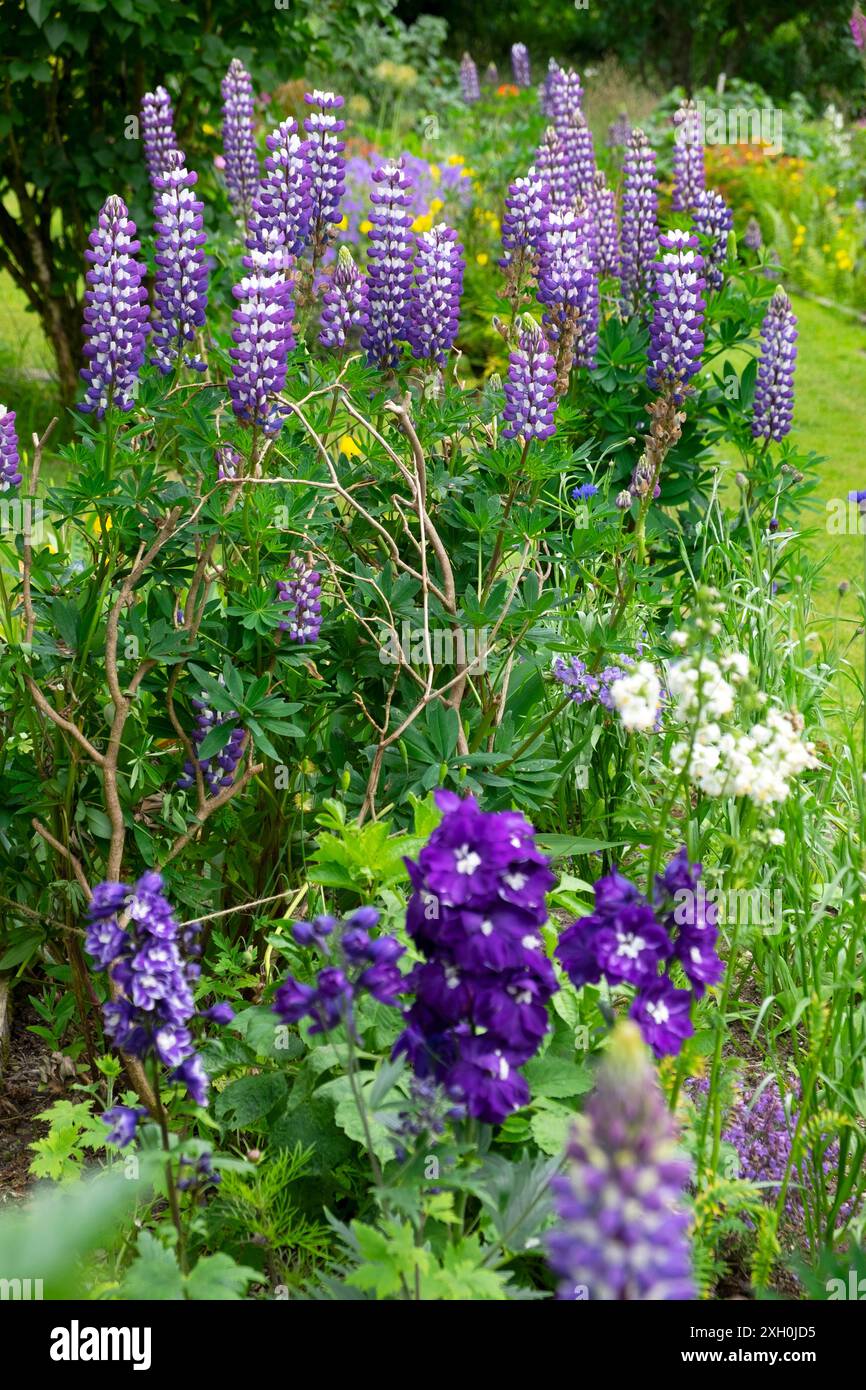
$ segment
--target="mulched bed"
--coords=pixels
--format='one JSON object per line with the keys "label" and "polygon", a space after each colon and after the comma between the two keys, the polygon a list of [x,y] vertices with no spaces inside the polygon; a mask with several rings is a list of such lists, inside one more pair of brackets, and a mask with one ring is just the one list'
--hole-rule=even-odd
{"label": "mulched bed", "polygon": [[32,1154],[28,1146],[47,1132],[47,1124],[34,1118],[47,1107],[66,1089],[58,1078],[50,1049],[42,1039],[27,1030],[28,1026],[38,1022],[38,1017],[28,1002],[20,998],[13,1000],[12,1020],[9,1051],[0,1069],[0,1205],[21,1198],[33,1181],[28,1172]]}

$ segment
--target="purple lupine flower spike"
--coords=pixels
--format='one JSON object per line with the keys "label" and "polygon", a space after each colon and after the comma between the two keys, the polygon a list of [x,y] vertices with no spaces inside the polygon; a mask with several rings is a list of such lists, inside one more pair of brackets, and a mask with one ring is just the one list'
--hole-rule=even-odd
{"label": "purple lupine flower spike", "polygon": [[581,241],[585,248],[589,266],[588,274],[584,277],[579,300],[574,349],[574,366],[595,370],[598,344],[600,309],[599,300],[598,233],[592,206],[583,197],[577,196],[574,206]]}
{"label": "purple lupine flower spike", "polygon": [[84,413],[95,412],[97,419],[102,419],[109,406],[126,412],[133,408],[139,371],[144,359],[148,316],[147,293],[143,283],[147,266],[134,255],[140,249],[135,227],[121,198],[112,195],[106,201],[100,213],[97,226],[89,235],[90,249],[84,252],[88,265],[84,303],[84,355],[88,363],[79,373],[87,385],[84,399],[77,407]]}
{"label": "purple lupine flower spike", "polygon": [[336,267],[324,292],[319,341],[325,347],[341,350],[348,346],[352,333],[363,328],[367,321],[367,298],[365,277],[356,264],[348,247],[341,246]]}
{"label": "purple lupine flower spike", "polygon": [[697,1296],[691,1269],[685,1190],[691,1178],[692,1163],[676,1149],[677,1132],[637,1029],[626,1020],[616,1026],[598,1073],[597,1085],[582,1114],[576,1119],[568,1146],[565,1172],[551,1180],[559,1222],[547,1238],[550,1266],[560,1278],[558,1297],[570,1301],[587,1298],[596,1301],[658,1301],[691,1300]]}
{"label": "purple lupine flower spike", "polygon": [[460,66],[460,84],[464,103],[471,104],[479,100],[481,95],[477,69],[476,65],[469,52],[464,52]]}
{"label": "purple lupine flower spike", "polygon": [[529,1099],[528,1085],[518,1069],[536,1054],[549,1027],[547,1003],[558,987],[539,932],[547,917],[545,894],[554,882],[547,860],[536,845],[534,828],[518,812],[483,813],[472,796],[462,799],[441,789],[435,799],[444,816],[415,861],[406,861],[414,891],[407,908],[406,929],[424,959],[415,967],[406,984],[416,998],[405,1014],[405,1028],[395,1044],[394,1055],[405,1055],[419,1079],[432,1076],[471,1117],[497,1125]]}
{"label": "purple lupine flower spike", "polygon": [[687,232],[674,230],[658,238],[662,256],[654,265],[656,285],[648,358],[647,383],[653,391],[670,391],[675,401],[682,400],[690,380],[699,369],[704,345],[703,321],[706,304],[701,294],[705,287],[704,266],[697,238]]}
{"label": "purple lupine flower spike", "polygon": [[239,59],[233,59],[221,84],[223,103],[223,124],[222,129],[225,176],[233,209],[237,217],[246,223],[259,185],[260,171],[255,142],[254,96],[251,77]]}
{"label": "purple lupine flower spike", "polygon": [[221,445],[215,451],[215,457],[217,464],[217,477],[219,481],[230,481],[236,479],[242,470],[243,459],[239,452],[230,445]]}
{"label": "purple lupine flower spike", "polygon": [[277,627],[288,634],[290,640],[301,645],[314,642],[318,639],[322,621],[320,597],[321,593],[321,576],[302,556],[294,555],[289,561],[291,573],[289,579],[277,582],[277,600],[282,604],[290,605],[290,611],[285,619]]}
{"label": "purple lupine flower spike", "polygon": [[552,118],[555,125],[559,126],[581,111],[583,102],[583,91],[579,76],[574,70],[551,66],[549,73],[549,85],[547,92],[548,113]]}
{"label": "purple lupine flower spike", "polygon": [[385,163],[371,175],[375,186],[371,193],[371,203],[367,280],[368,318],[361,340],[370,361],[384,367],[396,367],[400,357],[399,341],[404,338],[412,281],[413,241],[410,212],[412,183],[406,174],[402,161]]}
{"label": "purple lupine flower spike", "polygon": [[539,100],[542,113],[547,119],[553,116],[553,98],[554,86],[560,69],[558,64],[554,58],[550,58],[544,80],[539,90]]}
{"label": "purple lupine flower spike", "polygon": [[538,299],[545,307],[544,326],[549,339],[557,345],[557,393],[561,395],[565,392],[577,348],[582,347],[584,366],[593,359],[598,327],[598,297],[595,264],[595,236],[592,218],[584,200],[576,200],[573,209],[554,209],[549,213],[541,238],[538,278]]}
{"label": "purple lupine flower spike", "polygon": [[745,229],[742,240],[745,247],[750,250],[757,251],[762,245],[762,234],[760,224],[755,217],[750,217]]}
{"label": "purple lupine flower spike", "polygon": [[551,207],[563,207],[570,203],[573,180],[568,161],[568,152],[560,139],[555,127],[551,125],[546,129],[542,142],[536,151],[534,168],[548,190],[548,201]]}
{"label": "purple lupine flower spike", "polygon": [[532,166],[525,177],[518,177],[509,186],[505,202],[505,211],[502,221],[502,242],[505,253],[499,265],[504,269],[514,265],[521,270],[524,264],[534,260],[549,207],[549,184],[541,172]]}
{"label": "purple lupine flower spike", "polygon": [[498,85],[499,79],[498,69],[495,63],[490,62],[485,70],[484,77],[484,83],[488,86],[494,86]]}
{"label": "purple lupine flower spike", "polygon": [[[232,730],[228,742],[219,754],[203,759],[199,756],[199,749],[211,730],[237,718],[237,712],[233,710],[226,713],[217,712],[211,705],[206,692],[202,691],[199,699],[193,696],[191,703],[196,715],[195,724],[191,740],[206,791],[211,796],[215,796],[224,788],[233,784],[237,766],[240,760],[246,740],[246,731],[239,724]],[[178,789],[187,789],[196,785],[196,775],[194,766],[186,760],[181,776],[177,780]]]}
{"label": "purple lupine flower spike", "polygon": [[619,277],[621,268],[619,241],[619,231],[617,221],[615,192],[608,185],[603,171],[597,171],[593,185],[593,207],[597,236],[597,254],[598,272],[601,277]]}
{"label": "purple lupine flower spike", "polygon": [[702,124],[698,108],[692,100],[684,100],[673,117],[675,132],[673,161],[674,173],[674,187],[671,208],[675,211],[693,212],[697,205],[698,196],[705,186],[705,162]]}
{"label": "purple lupine flower spike", "polygon": [[177,150],[167,153],[164,171],[154,177],[155,259],[156,264],[150,361],[165,375],[181,363],[202,372],[206,362],[195,349],[197,330],[205,324],[208,274],[204,251],[203,205],[194,192],[197,176],[186,168],[184,155]]}
{"label": "purple lupine flower spike", "polygon": [[285,275],[286,254],[281,231],[275,228],[261,231],[261,248],[250,251],[242,260],[248,272],[231,290],[237,302],[233,314],[232,377],[228,384],[234,412],[240,420],[269,434],[279,433],[284,416],[272,397],[284,389],[288,354],[294,346],[292,327],[294,305],[290,286]]}
{"label": "purple lupine flower spike", "polygon": [[415,358],[432,360],[442,367],[456,338],[459,322],[459,308],[463,282],[464,262],[462,245],[457,241],[457,233],[443,223],[418,235],[414,266],[415,272],[406,327],[406,335]]}
{"label": "purple lupine flower spike", "polygon": [[616,120],[609,124],[605,143],[608,148],[620,148],[627,146],[631,133],[631,127],[627,113],[623,111]]}
{"label": "purple lupine flower spike", "polygon": [[562,150],[565,169],[565,202],[570,205],[576,195],[588,199],[592,197],[596,167],[593,138],[592,133],[581,111],[577,109],[555,125],[557,136]]}
{"label": "purple lupine flower spike", "polygon": [[265,139],[269,153],[265,160],[266,173],[255,195],[247,228],[247,248],[252,249],[261,248],[259,244],[262,228],[275,228],[283,234],[286,256],[298,257],[309,239],[311,203],[309,175],[304,143],[299,137],[296,120],[289,118],[276,127]]}
{"label": "purple lupine flower spike", "polygon": [[314,261],[318,263],[326,247],[333,226],[341,220],[340,204],[345,190],[345,143],[340,137],[346,123],[335,114],[344,104],[344,98],[331,92],[316,90],[304,96],[305,104],[315,108],[303,123],[307,134],[306,155],[309,174],[311,207],[310,222]]}
{"label": "purple lupine flower spike", "polygon": [[514,82],[518,87],[525,88],[531,86],[531,70],[528,49],[524,43],[520,42],[511,45],[511,60]]}
{"label": "purple lupine flower spike", "polygon": [[724,281],[723,267],[727,257],[728,236],[733,227],[733,213],[721,194],[713,190],[699,190],[696,198],[693,219],[694,229],[698,235],[706,237],[710,243],[706,261],[708,289],[714,291],[721,289]]}
{"label": "purple lupine flower spike", "polygon": [[8,492],[20,485],[22,477],[19,467],[20,458],[17,432],[15,426],[16,415],[14,411],[8,410],[5,405],[0,404],[0,493]]}
{"label": "purple lupine flower spike", "polygon": [[642,130],[634,129],[629,139],[623,164],[624,182],[622,200],[621,233],[621,288],[623,302],[634,312],[643,306],[652,286],[652,266],[658,247],[657,195],[656,188],[656,156]]}
{"label": "purple lupine flower spike", "polygon": [[163,86],[157,86],[154,91],[144,94],[141,107],[141,130],[146,162],[151,183],[165,169],[167,156],[179,147],[174,129],[174,113],[169,94]]}
{"label": "purple lupine flower spike", "polygon": [[556,377],[555,363],[540,327],[530,315],[523,315],[521,322],[517,348],[510,356],[508,375],[504,385],[505,399],[503,437],[510,438],[521,436],[527,444],[533,439],[545,440],[555,432],[554,419],[557,401],[555,389]]}
{"label": "purple lupine flower spike", "polygon": [[757,438],[780,441],[789,433],[792,423],[794,399],[794,372],[797,353],[797,319],[788,296],[783,287],[779,286],[773,295],[762,325],[762,342],[753,407],[752,434]]}

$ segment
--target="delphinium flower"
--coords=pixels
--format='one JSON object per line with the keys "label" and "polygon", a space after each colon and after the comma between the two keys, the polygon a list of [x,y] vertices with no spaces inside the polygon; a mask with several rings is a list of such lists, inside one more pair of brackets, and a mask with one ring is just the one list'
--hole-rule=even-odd
{"label": "delphinium flower", "polygon": [[188,1156],[181,1156],[179,1163],[179,1172],[183,1174],[177,1181],[177,1190],[189,1192],[197,1196],[201,1195],[206,1189],[218,1186],[222,1180],[222,1175],[214,1169],[212,1159],[209,1154],[202,1154],[197,1160]]}
{"label": "delphinium flower", "polygon": [[279,623],[278,630],[287,633],[290,640],[301,645],[317,641],[322,622],[321,607],[321,576],[301,555],[293,555],[289,561],[290,577],[277,583],[277,602],[291,606],[286,618]]}
{"label": "delphinium flower", "polygon": [[242,260],[247,272],[231,291],[237,303],[232,313],[232,376],[228,384],[233,410],[240,420],[269,434],[278,433],[283,423],[283,413],[273,398],[285,385],[288,352],[295,346],[292,328],[294,302],[285,271],[286,259],[282,233],[275,227],[260,232],[260,248],[250,251]]}
{"label": "delphinium flower", "polygon": [[745,229],[742,240],[745,247],[750,250],[755,251],[759,250],[763,243],[761,228],[760,224],[755,217],[750,217]]}
{"label": "delphinium flower", "polygon": [[396,1118],[395,1133],[399,1141],[396,1156],[401,1163],[408,1157],[409,1147],[417,1152],[421,1145],[436,1141],[445,1131],[448,1122],[466,1117],[463,1108],[455,1103],[439,1085],[429,1077],[419,1078],[413,1074],[410,1079],[407,1109],[399,1112]]}
{"label": "delphinium flower", "polygon": [[22,478],[19,466],[20,460],[18,438],[15,426],[16,413],[0,403],[0,493],[8,492],[20,485]]}
{"label": "delphinium flower", "polygon": [[678,1150],[675,1125],[636,1027],[624,1020],[615,1028],[598,1073],[596,1087],[582,1114],[576,1118],[566,1152],[565,1172],[551,1181],[559,1221],[547,1238],[550,1265],[560,1279],[558,1297],[565,1300],[640,1301],[693,1300],[697,1295],[691,1270],[685,1191],[693,1173],[689,1160]]}
{"label": "delphinium flower", "polygon": [[682,102],[673,118],[675,130],[673,159],[674,185],[672,200],[672,210],[680,212],[693,212],[697,205],[698,196],[705,186],[705,170],[702,125],[698,108],[691,99]]}
{"label": "delphinium flower", "polygon": [[464,52],[460,66],[460,82],[463,99],[467,104],[471,104],[479,100],[481,94],[476,64],[468,52]]}
{"label": "delphinium flower", "polygon": [[347,347],[354,332],[362,330],[367,321],[367,298],[365,277],[356,264],[348,247],[342,246],[339,252],[337,264],[323,293],[323,304],[319,341],[324,347],[341,350]]}
{"label": "delphinium flower", "polygon": [[443,365],[457,335],[464,266],[463,249],[454,230],[442,223],[427,232],[417,233],[413,283],[405,332],[414,357]]}
{"label": "delphinium flower", "polygon": [[129,218],[125,202],[113,194],[106,201],[100,213],[97,226],[89,235],[90,249],[84,252],[88,265],[84,303],[84,355],[88,364],[79,373],[88,386],[78,409],[85,413],[95,412],[97,419],[102,419],[109,406],[126,412],[133,408],[139,371],[144,359],[148,316],[147,293],[143,283],[147,266],[135,257],[140,248],[135,225]]}
{"label": "delphinium flower", "polygon": [[[216,796],[226,787],[233,784],[237,767],[242,755],[247,733],[241,725],[236,725],[229,736],[229,740],[218,754],[204,759],[198,756],[200,747],[212,730],[238,718],[235,710],[223,713],[213,709],[206,692],[202,691],[200,698],[194,697],[190,701],[195,713],[195,727],[192,734],[191,741],[206,793],[211,796]],[[177,780],[178,789],[190,789],[196,785],[196,769],[190,761],[186,759],[181,776]]]}
{"label": "delphinium flower", "polygon": [[714,291],[721,289],[724,279],[722,268],[727,258],[728,237],[733,227],[733,213],[723,197],[717,191],[704,189],[699,192],[696,198],[693,219],[694,229],[698,235],[707,238],[710,244],[706,260],[706,271],[707,289]]}
{"label": "delphinium flower", "polygon": [[797,320],[785,289],[780,285],[773,295],[762,325],[762,341],[753,406],[752,433],[757,438],[779,441],[789,433],[792,423],[794,399],[794,371],[796,359]]}
{"label": "delphinium flower", "polygon": [[356,1003],[365,993],[382,1005],[397,1006],[407,984],[396,963],[406,950],[395,937],[370,935],[379,922],[380,913],[372,907],[361,907],[343,922],[328,915],[317,916],[311,923],[297,922],[291,931],[298,946],[315,948],[325,962],[317,971],[315,984],[304,984],[290,973],[274,995],[273,1011],[284,1024],[297,1023],[306,1017],[311,1019],[310,1035],[328,1032],[344,1023],[355,1038],[356,1032],[354,1010]]}
{"label": "delphinium flower", "polygon": [[[102,1006],[105,1031],[114,1046],[134,1057],[170,1068],[169,1080],[184,1085],[194,1104],[206,1104],[209,1082],[195,1047],[191,1027],[194,1017],[208,1017],[223,1023],[231,1021],[231,1007],[222,1004],[197,1016],[192,990],[200,974],[197,923],[180,928],[166,895],[161,874],[147,871],[133,887],[112,881],[97,884],[88,907],[85,945],[96,971],[107,970],[119,994]],[[136,1130],[131,1116],[120,1116],[116,1108],[105,1116],[119,1142],[129,1142]]]}
{"label": "delphinium flower", "polygon": [[412,284],[414,246],[409,211],[411,184],[400,162],[388,162],[372,174],[374,187],[371,193],[371,203],[367,283],[367,320],[361,340],[370,361],[384,367],[396,367],[400,357],[400,341],[404,338]]}
{"label": "delphinium flower", "polygon": [[[715,950],[718,932],[715,906],[696,890],[703,866],[689,863],[684,847],[676,854],[664,872],[656,877],[651,903],[630,880],[615,870],[595,882],[593,913],[578,919],[562,933],[554,953],[576,989],[605,979],[610,986],[632,985],[636,991],[629,1011],[657,1056],[679,1053],[685,1039],[692,1035],[691,1002],[722,977],[724,967]],[[670,974],[673,969],[680,970],[689,987],[679,988]]]}
{"label": "delphinium flower", "polygon": [[588,665],[580,658],[575,656],[567,660],[562,657],[555,658],[552,669],[554,677],[564,688],[569,699],[576,704],[588,703],[597,698],[599,691],[599,679],[589,671]]}
{"label": "delphinium flower", "polygon": [[282,232],[286,257],[298,257],[309,239],[311,204],[309,171],[306,156],[306,148],[298,133],[297,123],[290,117],[277,126],[265,139],[269,153],[265,160],[265,174],[255,194],[247,227],[247,248],[262,249],[262,230],[275,228]]}
{"label": "delphinium flower", "polygon": [[164,87],[158,85],[153,92],[145,93],[141,106],[141,131],[148,172],[151,182],[166,169],[166,156],[179,148],[174,128],[174,114],[170,96]]}
{"label": "delphinium flower", "polygon": [[553,209],[549,212],[541,235],[538,276],[538,299],[545,307],[544,324],[546,332],[557,348],[557,393],[561,395],[567,388],[569,374],[578,349],[582,349],[584,365],[591,359],[594,337],[597,333],[597,286],[595,270],[594,226],[585,203],[581,199],[573,209]]}
{"label": "delphinium flower", "polygon": [[223,112],[222,136],[225,177],[233,210],[239,219],[246,223],[259,183],[260,171],[255,142],[254,96],[251,77],[239,59],[233,59],[222,82]]}
{"label": "delphinium flower", "polygon": [[407,930],[424,959],[410,974],[406,988],[416,996],[405,1016],[406,1027],[394,1046],[395,1055],[405,1054],[418,1077],[432,1076],[475,1119],[497,1125],[529,1099],[528,1087],[518,1068],[535,1055],[548,1029],[547,1002],[557,988],[554,972],[544,950],[540,929],[547,917],[545,894],[555,881],[545,856],[537,849],[533,827],[517,812],[484,813],[471,795],[464,798],[440,789],[435,800],[444,817],[414,862],[406,861],[414,891],[407,910]]}
{"label": "delphinium flower", "polygon": [[633,312],[643,308],[653,282],[652,266],[658,247],[657,193],[656,188],[656,157],[643,131],[635,129],[629,139],[623,165],[624,182],[623,186],[621,224],[621,251],[622,261],[621,284],[623,301]]}
{"label": "delphinium flower", "polygon": [[239,452],[230,445],[221,445],[215,451],[215,457],[217,464],[217,477],[219,481],[233,480],[238,477],[242,467],[243,459]]}
{"label": "delphinium flower", "polygon": [[164,170],[153,177],[154,199],[156,277],[154,282],[151,351],[151,361],[162,374],[168,374],[179,365],[186,365],[198,371],[205,371],[206,363],[196,348],[196,333],[205,323],[208,274],[204,251],[203,204],[194,191],[197,175],[186,168],[184,155],[177,150],[166,154]]}
{"label": "delphinium flower", "polygon": [[318,262],[326,248],[332,229],[341,219],[340,205],[345,189],[346,166],[344,157],[345,143],[340,137],[345,128],[345,122],[336,114],[344,104],[344,97],[327,91],[316,90],[304,97],[305,102],[314,109],[304,122],[304,128],[307,133],[306,156],[309,174],[310,212],[310,226],[314,263]]}
{"label": "delphinium flower", "polygon": [[604,173],[598,170],[594,176],[591,200],[596,230],[596,248],[598,273],[600,277],[612,277],[619,278],[621,266],[615,192],[608,186]]}
{"label": "delphinium flower", "polygon": [[691,379],[699,370],[704,344],[703,325],[705,306],[702,292],[705,286],[704,265],[697,238],[686,232],[674,230],[661,236],[658,242],[662,253],[658,262],[654,263],[655,292],[648,358],[647,381],[651,390],[669,392],[675,402],[682,400]]}
{"label": "delphinium flower", "polygon": [[517,348],[510,354],[508,374],[504,386],[505,402],[502,433],[505,438],[522,437],[526,446],[533,439],[547,440],[555,431],[554,419],[557,401],[555,388],[556,378],[556,366],[541,328],[530,315],[522,315]]}
{"label": "delphinium flower", "polygon": [[511,64],[515,84],[519,87],[529,87],[531,83],[531,71],[528,50],[525,44],[519,42],[512,45],[511,50]]}

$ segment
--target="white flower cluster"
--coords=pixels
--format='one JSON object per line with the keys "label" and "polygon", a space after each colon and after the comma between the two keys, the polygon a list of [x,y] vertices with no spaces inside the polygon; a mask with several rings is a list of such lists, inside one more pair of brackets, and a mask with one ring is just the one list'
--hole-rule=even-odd
{"label": "white flower cluster", "polygon": [[708,796],[746,796],[761,806],[784,801],[791,791],[791,778],[819,765],[812,745],[802,740],[802,719],[798,715],[772,709],[746,732],[722,728],[718,721],[733,712],[735,687],[749,677],[749,661],[742,653],[733,653],[718,663],[705,657],[696,662],[688,658],[672,667],[668,681],[676,719],[685,723],[696,717],[698,722],[693,744],[687,739],[676,742],[671,751],[671,762],[678,772],[688,764],[689,777]]}
{"label": "white flower cluster", "polygon": [[624,727],[630,731],[652,731],[656,725],[660,707],[661,693],[661,684],[654,666],[649,661],[640,661],[634,668],[610,684],[610,697]]}

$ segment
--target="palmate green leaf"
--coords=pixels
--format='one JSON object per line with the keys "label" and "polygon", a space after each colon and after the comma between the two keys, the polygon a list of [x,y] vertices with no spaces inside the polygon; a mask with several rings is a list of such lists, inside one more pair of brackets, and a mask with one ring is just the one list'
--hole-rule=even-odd
{"label": "palmate green leaf", "polygon": [[138,1301],[178,1301],[184,1298],[184,1279],[174,1251],[161,1243],[152,1232],[144,1230],[138,1236],[136,1257],[127,1271],[121,1286],[122,1297],[127,1300]]}
{"label": "palmate green leaf", "polygon": [[226,1128],[239,1129],[261,1128],[269,1115],[285,1102],[287,1086],[285,1076],[280,1072],[265,1072],[258,1075],[248,1075],[233,1082],[217,1095],[214,1110],[216,1119]]}
{"label": "palmate green leaf", "polygon": [[247,1266],[238,1265],[226,1252],[218,1252],[200,1258],[185,1280],[185,1292],[188,1299],[204,1301],[237,1301],[243,1298],[250,1283],[261,1281],[261,1273]]}

